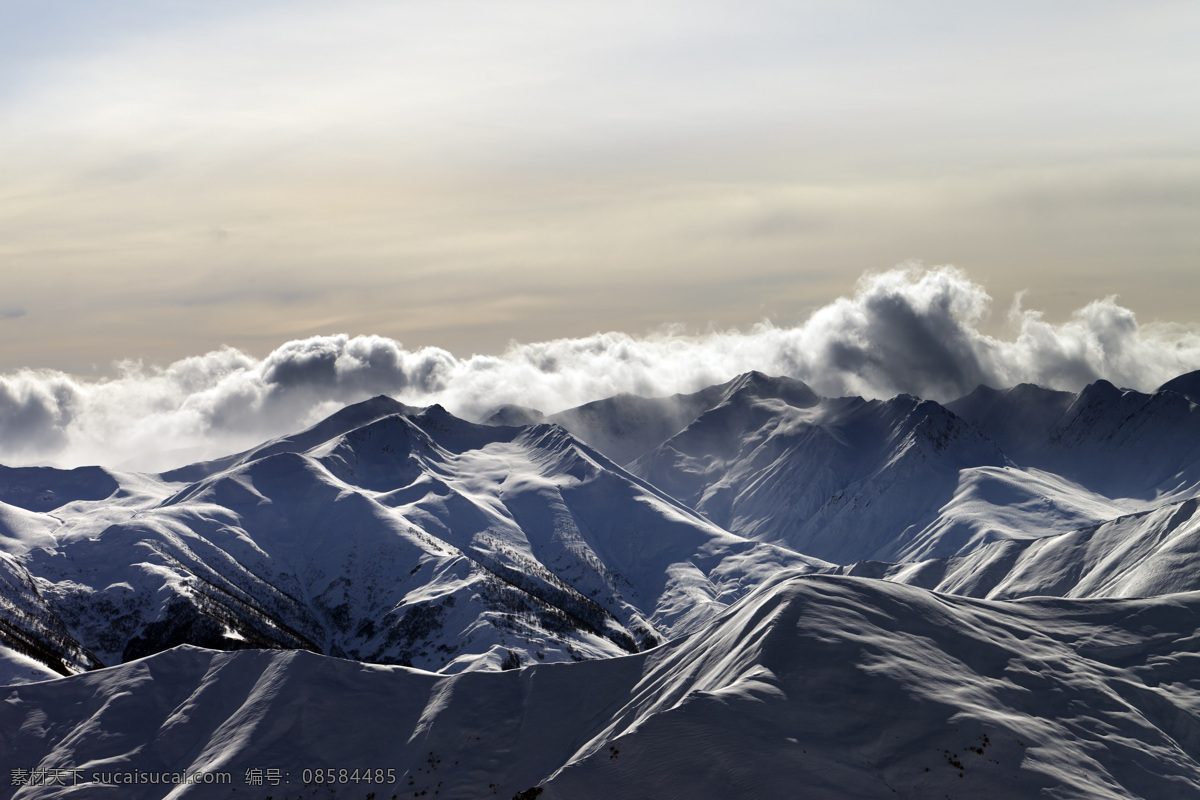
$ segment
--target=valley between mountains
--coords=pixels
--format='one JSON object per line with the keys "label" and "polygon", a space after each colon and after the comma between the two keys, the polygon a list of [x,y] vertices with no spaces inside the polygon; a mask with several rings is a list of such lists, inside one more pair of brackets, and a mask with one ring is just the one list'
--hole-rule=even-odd
{"label": "valley between mountains", "polygon": [[[508,405],[475,422],[379,396],[345,408],[305,430],[214,461],[149,475],[104,468],[0,467],[0,685],[0,781],[0,797],[425,797],[1200,798],[1200,372],[1182,376],[1147,394],[1099,381],[1074,394],[1029,385],[976,391],[945,404],[905,395],[883,400],[821,397],[797,380],[750,373],[693,394],[654,398],[620,395],[554,414]],[[226,784],[149,781],[166,774],[228,774]],[[118,786],[112,775],[148,776]]]}

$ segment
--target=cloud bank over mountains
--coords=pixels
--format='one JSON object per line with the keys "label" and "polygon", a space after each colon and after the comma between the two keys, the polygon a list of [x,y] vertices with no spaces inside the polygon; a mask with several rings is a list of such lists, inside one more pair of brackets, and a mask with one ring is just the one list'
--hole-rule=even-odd
{"label": "cloud bank over mountains", "polygon": [[748,329],[689,335],[671,328],[643,337],[614,332],[529,344],[512,344],[503,354],[462,357],[432,346],[411,352],[389,337],[337,334],[287,342],[261,360],[229,346],[159,367],[130,362],[118,363],[116,377],[88,382],[59,371],[28,369],[0,376],[0,463],[106,464],[159,470],[246,447],[262,439],[294,430],[348,403],[385,393],[416,406],[439,402],[455,413],[473,419],[506,402],[551,412],[622,392],[656,395],[693,391],[750,370],[800,378],[821,394],[887,397],[903,392],[944,401],[966,393],[981,383],[1000,388],[1026,382],[1073,391],[1100,377],[1130,388],[1150,390],[1179,374],[1200,368],[1200,333],[1193,326],[1140,323],[1112,297],[1090,301],[1066,322],[1052,323],[1016,300],[1009,311],[1010,336],[997,338],[980,330],[993,301],[984,288],[957,268],[908,265],[862,277],[852,297],[838,298],[792,328],[763,322]]}

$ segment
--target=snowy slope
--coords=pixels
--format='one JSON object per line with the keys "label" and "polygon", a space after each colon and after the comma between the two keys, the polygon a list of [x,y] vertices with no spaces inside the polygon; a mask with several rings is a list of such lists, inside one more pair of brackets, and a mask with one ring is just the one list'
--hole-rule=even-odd
{"label": "snowy slope", "polygon": [[419,413],[422,409],[409,406],[384,395],[380,395],[344,408],[299,433],[270,440],[246,451],[210,461],[197,463],[162,473],[162,480],[192,482],[237,465],[244,464],[259,458],[282,453],[302,453],[331,439],[390,415]]}
{"label": "snowy slope", "polygon": [[1200,404],[1200,371],[1194,371],[1177,377],[1167,382],[1160,387],[1156,392],[1171,391],[1183,396],[1193,403]]}
{"label": "snowy slope", "polygon": [[13,670],[12,675],[27,676],[26,663],[30,658],[51,674],[66,675],[102,666],[98,658],[80,643],[54,608],[47,602],[34,578],[19,559],[8,553],[0,553],[0,651],[7,666],[1,669]]}
{"label": "snowy slope", "polygon": [[1074,531],[1032,540],[995,542],[962,556],[893,565],[863,563],[844,569],[847,573],[887,579],[944,592],[973,597],[1008,599],[1036,596],[1087,597],[1145,597],[1200,589],[1200,514],[1196,514],[1199,501],[1194,498]]}
{"label": "snowy slope", "polygon": [[1023,466],[1053,472],[1107,497],[1156,502],[1192,496],[1200,485],[1200,408],[1188,396],[1188,388],[1198,382],[1194,373],[1174,380],[1152,395],[1120,389],[1101,379],[1076,394],[1056,392],[1025,385],[1002,391],[982,387],[946,406],[984,432],[1012,459]]}
{"label": "snowy slope", "polygon": [[[65,471],[46,468],[0,470],[0,477],[10,482],[0,485],[0,495],[21,506],[0,502],[0,646],[23,677],[25,659],[31,658],[55,674],[69,674],[95,668],[103,663],[88,646],[84,645],[47,592],[49,585],[29,571],[29,565],[57,549],[61,530],[72,528],[97,531],[136,514],[136,510],[162,500],[170,490],[160,482],[140,475],[110,472],[94,468]],[[100,608],[99,613],[112,612],[112,608]],[[82,524],[67,524],[72,519]]]}
{"label": "snowy slope", "polygon": [[864,559],[899,561],[964,554],[996,540],[1026,539],[1064,532],[1194,495],[1200,485],[1200,411],[1180,393],[1165,390],[1152,396],[1118,390],[1101,380],[1076,395],[1023,385],[1003,392],[983,388],[947,406],[903,395],[884,401],[820,398],[797,382],[750,373],[729,385],[721,401],[680,432],[629,465],[631,470],[728,530],[846,565]]}
{"label": "snowy slope", "polygon": [[645,397],[628,393],[623,393],[558,412],[548,417],[536,409],[513,405],[503,405],[485,416],[484,423],[491,425],[529,425],[550,422],[560,426],[619,464],[625,465],[660,444],[686,427],[700,415],[722,401],[739,379],[722,384],[711,386],[694,393],[660,397]]}
{"label": "snowy slope", "polygon": [[683,429],[701,414],[723,400],[734,382],[705,388],[692,394],[678,394],[668,397],[643,397],[626,393],[596,401],[551,415],[547,420],[563,427],[619,464],[627,464]]}
{"label": "snowy slope", "polygon": [[556,426],[502,427],[471,425],[435,406],[418,413],[384,397],[346,408],[310,429],[225,459],[169,472],[159,478],[118,474],[109,498],[75,501],[41,515],[16,509],[0,514],[0,544],[34,581],[10,581],[9,602],[45,607],[24,617],[50,620],[24,638],[55,635],[64,640],[41,644],[83,664],[90,656],[110,665],[185,643],[224,649],[251,647],[300,648],[379,663],[407,663],[433,669],[499,668],[502,663],[586,659],[633,652],[697,627],[781,567],[822,568],[822,563],[783,549],[746,540],[723,531],[625,472]]}
{"label": "snowy slope", "polygon": [[121,487],[113,473],[99,467],[82,467],[70,470],[63,470],[47,467],[22,467],[14,468],[0,465],[0,503],[36,512],[45,512],[77,500],[101,500],[109,497]]}
{"label": "snowy slope", "polygon": [[[869,798],[1178,798],[1200,796],[1200,685],[1195,671],[1200,594],[1146,600],[989,602],[948,597],[886,582],[781,573],[696,634],[646,653],[578,664],[534,665],[520,670],[439,675],[398,667],[364,665],[303,652],[216,652],[184,647],[92,674],[0,690],[0,750],[11,769],[79,769],[81,781],[132,771],[228,772],[227,786],[109,786],[123,798],[298,797],[513,797],[572,798]],[[67,797],[57,786],[0,788],[19,798]],[[247,786],[247,779],[276,769],[280,785]],[[330,767],[335,785],[317,784],[303,771]],[[355,770],[372,769],[371,783],[349,782]]]}
{"label": "snowy slope", "polygon": [[4,645],[0,645],[0,685],[17,685],[27,683],[38,682],[60,677],[58,673],[48,667],[40,660],[30,657],[19,651]]}
{"label": "snowy slope", "polygon": [[921,532],[938,519],[941,509],[954,498],[962,470],[978,467],[1004,468],[1004,455],[982,434],[936,404],[905,395],[886,401],[866,401],[860,398],[821,399],[799,382],[750,373],[733,384],[721,403],[697,418],[690,426],[632,464],[631,470],[730,530],[755,539],[775,542],[841,564],[865,558],[903,558],[929,553],[949,553],[965,547],[975,530],[932,540]]}

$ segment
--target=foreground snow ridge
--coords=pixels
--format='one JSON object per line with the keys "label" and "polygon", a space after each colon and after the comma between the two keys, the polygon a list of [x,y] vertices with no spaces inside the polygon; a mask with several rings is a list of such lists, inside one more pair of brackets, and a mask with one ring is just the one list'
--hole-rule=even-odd
{"label": "foreground snow ridge", "polygon": [[1074,395],[1030,386],[978,390],[946,406],[904,395],[885,401],[820,397],[800,381],[752,373],[692,395],[658,398],[615,397],[548,417],[533,409],[501,407],[482,425],[379,397],[349,407],[306,430],[221,459],[153,475],[99,469],[0,468],[0,685],[0,797],[443,797],[1200,798],[1200,422],[1194,373],[1146,395],[1099,382]]}
{"label": "foreground snow ridge", "polygon": [[[255,771],[278,770],[289,782],[259,792],[273,797],[382,796],[510,797],[538,785],[546,798],[675,797],[998,797],[1157,798],[1194,796],[1200,785],[1196,624],[1200,614],[1200,593],[1176,594],[1169,602],[1141,600],[996,602],[954,598],[882,581],[789,574],[778,575],[705,628],[647,653],[584,663],[443,676],[402,667],[371,666],[298,651],[219,652],[186,646],[84,676],[5,689],[0,709],[1,744],[10,764],[80,768],[85,778],[103,771],[228,773],[243,796]],[[395,770],[395,784],[375,785],[316,782],[312,769],[374,770],[382,765]],[[230,797],[230,787],[192,785],[176,789],[172,797]],[[164,797],[163,787],[131,785],[120,788],[122,798]],[[58,797],[60,789],[27,787],[17,797]]]}

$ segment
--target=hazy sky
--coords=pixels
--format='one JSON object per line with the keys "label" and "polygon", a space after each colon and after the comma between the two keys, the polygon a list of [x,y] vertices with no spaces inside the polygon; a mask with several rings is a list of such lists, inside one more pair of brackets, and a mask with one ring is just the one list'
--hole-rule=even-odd
{"label": "hazy sky", "polygon": [[1024,303],[1062,320],[1091,300],[1113,294],[1142,321],[1198,322],[1200,265],[1200,3],[1186,2],[704,2],[397,2],[0,0],[0,373],[30,367],[109,375],[115,359],[142,358],[161,363],[230,345],[261,358],[287,340],[319,334],[379,334],[414,348],[435,344],[461,355],[502,352],[511,340],[535,342],[612,330],[643,334],[665,323],[745,329],[764,318],[792,326],[853,288],[860,275],[911,259],[958,265],[996,300],[995,327],[1018,290],[1029,289]]}

